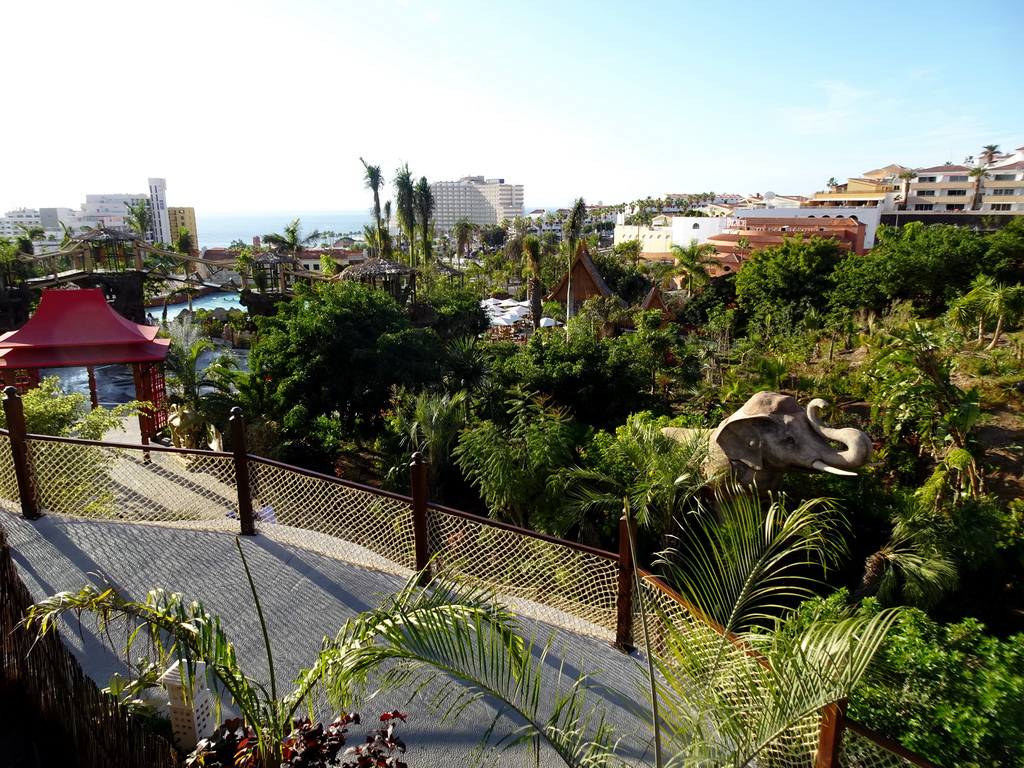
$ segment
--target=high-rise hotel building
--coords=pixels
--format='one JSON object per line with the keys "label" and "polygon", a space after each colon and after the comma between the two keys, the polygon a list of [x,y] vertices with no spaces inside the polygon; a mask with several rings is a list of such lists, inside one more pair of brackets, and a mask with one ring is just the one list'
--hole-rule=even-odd
{"label": "high-rise hotel building", "polygon": [[434,220],[436,229],[439,233],[452,229],[457,220],[464,217],[472,223],[482,226],[495,225],[506,219],[510,220],[523,215],[524,198],[523,185],[506,184],[504,179],[486,179],[482,176],[468,176],[455,181],[437,182],[430,184],[434,199]]}

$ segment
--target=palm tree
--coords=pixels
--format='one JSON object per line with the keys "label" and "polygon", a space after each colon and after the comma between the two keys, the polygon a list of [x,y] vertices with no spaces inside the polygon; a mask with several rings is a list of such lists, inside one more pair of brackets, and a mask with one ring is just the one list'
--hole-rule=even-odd
{"label": "palm tree", "polygon": [[416,216],[421,229],[422,243],[422,255],[424,264],[430,263],[432,255],[432,244],[430,234],[434,204],[434,199],[432,191],[426,177],[422,176],[414,187],[414,203],[416,211]]}
{"label": "palm tree", "polygon": [[1018,284],[1011,286],[995,282],[991,277],[980,275],[975,280],[970,291],[964,299],[965,306],[974,308],[979,317],[979,347],[986,319],[996,318],[996,325],[992,340],[986,348],[988,351],[994,349],[1000,340],[1005,323],[1016,323],[1024,311],[1024,286]]}
{"label": "palm tree", "polygon": [[534,223],[531,219],[517,216],[511,222],[507,222],[505,227],[507,234],[504,246],[504,252],[506,260],[512,263],[516,263],[520,261],[523,255],[523,239],[533,231]]}
{"label": "palm tree", "polygon": [[[373,206],[372,210],[377,236],[376,240],[379,247],[383,245],[384,240],[380,198],[380,190],[383,183],[383,178],[380,166],[367,164],[365,160],[360,157],[360,161],[364,167],[364,187],[372,191],[373,199]],[[386,255],[382,253],[378,255]]]}
{"label": "palm tree", "polygon": [[542,249],[540,239],[535,235],[530,234],[524,237],[522,241],[522,251],[526,258],[529,277],[528,293],[530,305],[532,322],[534,330],[539,328],[542,311],[543,292],[540,279],[540,267],[542,255]]}
{"label": "palm tree", "polygon": [[696,621],[665,628],[665,652],[658,654],[664,684],[653,684],[663,723],[662,738],[677,764],[740,766],[755,764],[797,724],[818,723],[820,708],[848,695],[867,670],[898,614],[890,609],[867,619],[852,615],[836,621],[813,619],[801,627],[788,624],[794,605],[812,595],[816,580],[806,574],[837,556],[832,504],[816,498],[789,512],[779,500],[768,502],[741,492],[717,503],[724,525],[708,514],[692,516],[660,563],[664,572],[698,613],[719,624],[719,633]]}
{"label": "palm tree", "polygon": [[139,199],[127,205],[125,217],[130,228],[136,232],[144,239],[148,239],[153,223],[153,213],[149,200]]}
{"label": "palm tree", "polygon": [[[422,453],[427,462],[428,470],[428,481],[431,499],[444,503],[443,479],[451,465],[451,453],[468,418],[468,408],[469,394],[464,389],[453,393],[447,392],[440,394],[422,393],[415,398],[409,413],[401,410],[395,426],[401,437],[401,444],[405,457],[417,451]],[[403,462],[402,469],[406,469]]]}
{"label": "palm tree", "polygon": [[984,166],[979,166],[971,169],[968,175],[974,178],[975,184],[975,188],[972,200],[971,210],[980,210],[982,205],[982,186],[984,178],[987,176],[988,172]]}
{"label": "palm tree", "polygon": [[300,219],[296,219],[285,226],[282,233],[273,233],[264,235],[263,240],[272,250],[289,255],[297,259],[302,252],[310,245],[316,242],[320,237],[320,233],[315,231],[307,236],[302,235]]}
{"label": "palm tree", "polygon": [[460,217],[456,222],[453,229],[455,238],[458,263],[461,264],[466,253],[474,231],[474,224],[464,217]]}
{"label": "palm tree", "polygon": [[994,144],[982,146],[982,155],[985,159],[986,165],[991,165],[993,162],[996,155],[999,154],[999,146]]}
{"label": "palm tree", "polygon": [[898,177],[902,180],[902,197],[903,209],[906,209],[909,198],[910,182],[918,176],[915,170],[907,169],[900,173]]}
{"label": "palm tree", "polygon": [[406,162],[396,172],[393,184],[395,195],[396,211],[400,229],[405,235],[409,250],[409,264],[415,263],[414,252],[415,245],[416,213],[413,178]]}
{"label": "palm tree", "polygon": [[[648,675],[635,666],[633,683],[649,697],[648,718],[654,733],[656,764],[663,765],[665,752],[673,763],[740,766],[754,764],[795,726],[818,721],[821,708],[847,696],[863,676],[897,615],[894,611],[836,620],[811,619],[790,626],[788,605],[812,595],[816,582],[806,573],[835,554],[828,524],[836,510],[816,499],[788,512],[779,501],[766,508],[756,497],[738,494],[719,503],[725,526],[707,512],[690,515],[673,549],[665,553],[661,566],[692,607],[685,611],[675,602],[671,619],[648,601],[661,593],[637,579],[638,606],[647,647]],[[502,747],[528,745],[538,765],[540,743],[546,743],[566,766],[617,764],[613,734],[606,722],[607,709],[622,704],[620,695],[609,697],[599,676],[580,670],[578,683],[552,697],[550,674],[562,675],[561,665],[547,657],[554,639],[527,639],[514,614],[487,592],[437,580],[422,590],[418,575],[379,608],[356,616],[325,646],[285,696],[278,693],[272,652],[257,591],[239,539],[238,546],[262,630],[271,684],[264,686],[245,675],[217,616],[179,595],[153,589],[143,603],[130,602],[113,587],[101,590],[90,585],[76,593],[62,592],[32,606],[26,623],[43,633],[53,631],[65,612],[94,612],[108,623],[124,618],[148,637],[162,664],[173,659],[203,662],[235,701],[257,738],[249,756],[259,768],[282,764],[281,743],[290,731],[293,717],[310,698],[323,693],[332,709],[350,705],[362,681],[372,672],[382,687],[421,691],[435,683],[428,704],[455,720],[473,700],[488,699],[499,704],[493,724],[483,728],[482,750],[494,738],[497,722],[507,711],[520,727]]]}
{"label": "palm tree", "polygon": [[707,284],[709,278],[708,268],[719,264],[714,257],[717,252],[715,246],[707,243],[700,245],[696,239],[691,239],[690,244],[686,247],[671,245],[671,251],[676,260],[677,270],[687,275],[687,290],[692,291],[694,281],[699,285]]}
{"label": "palm tree", "polygon": [[701,438],[702,430],[694,430],[693,440],[678,441],[668,437],[641,415],[633,415],[617,430],[615,442],[607,450],[603,467],[614,467],[619,473],[573,466],[563,475],[564,489],[560,492],[563,499],[557,535],[563,536],[572,529],[580,530],[582,540],[593,544],[595,522],[610,517],[618,519],[626,499],[633,518],[657,539],[671,532],[677,521],[683,519],[696,496],[706,484],[700,467],[707,454],[708,441]]}
{"label": "palm tree", "polygon": [[896,513],[890,540],[866,559],[861,583],[851,599],[858,601],[863,598],[877,596],[883,605],[904,604],[928,610],[937,605],[948,592],[957,585],[959,574],[954,560],[934,547],[934,523],[921,499],[907,499]]}

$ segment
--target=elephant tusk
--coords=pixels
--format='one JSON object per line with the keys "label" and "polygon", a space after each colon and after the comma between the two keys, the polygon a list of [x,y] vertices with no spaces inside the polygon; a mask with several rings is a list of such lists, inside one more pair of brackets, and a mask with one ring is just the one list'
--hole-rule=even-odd
{"label": "elephant tusk", "polygon": [[856,476],[856,472],[849,471],[830,466],[819,460],[817,460],[812,463],[813,468],[824,472],[842,476]]}

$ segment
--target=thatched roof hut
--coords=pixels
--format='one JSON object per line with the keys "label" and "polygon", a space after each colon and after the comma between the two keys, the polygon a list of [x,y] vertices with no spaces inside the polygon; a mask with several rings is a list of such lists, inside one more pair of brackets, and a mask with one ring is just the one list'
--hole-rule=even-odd
{"label": "thatched roof hut", "polygon": [[340,273],[340,279],[362,282],[369,285],[375,289],[379,288],[389,293],[399,305],[403,306],[409,301],[415,301],[415,289],[418,270],[401,263],[381,258],[373,258],[356,265],[350,266]]}
{"label": "thatched roof hut", "polygon": [[447,264],[439,259],[435,259],[435,264],[436,270],[438,274],[452,278],[456,277],[460,278],[464,277],[464,272]]}

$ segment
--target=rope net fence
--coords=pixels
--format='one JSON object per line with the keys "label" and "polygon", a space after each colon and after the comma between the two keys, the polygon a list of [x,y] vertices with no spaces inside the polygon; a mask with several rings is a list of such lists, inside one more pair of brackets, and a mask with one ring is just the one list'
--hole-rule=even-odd
{"label": "rope net fence", "polygon": [[617,561],[595,554],[453,514],[437,508],[430,508],[429,538],[434,567],[438,573],[456,575],[493,588],[501,595],[502,600],[526,615],[584,634],[611,639],[616,623]]}
{"label": "rope net fence", "polygon": [[215,527],[231,527],[238,525],[226,519],[237,510],[233,460],[230,454],[189,454],[29,438],[26,442],[40,509],[50,514],[144,522],[186,522],[211,524]]}
{"label": "rope net fence", "polygon": [[358,564],[407,575],[415,566],[411,501],[290,470],[282,466],[251,458],[249,462],[250,480],[254,498],[254,508],[259,532],[281,539],[295,538],[279,526],[302,530],[295,542],[302,546]]}
{"label": "rope net fence", "polygon": [[[39,509],[47,514],[238,531],[239,527],[234,455],[214,452],[186,453],[175,450],[109,445],[65,439],[28,437],[26,443]],[[600,554],[431,506],[428,515],[429,548],[435,572],[462,577],[494,589],[503,601],[523,615],[582,634],[611,640],[616,636],[618,563],[612,554]],[[251,456],[248,465],[254,512],[260,534],[355,564],[405,576],[411,575],[416,563],[412,500],[307,472]],[[679,662],[679,642],[686,643],[686,658],[706,668],[727,667],[748,671],[718,682],[716,696],[757,708],[759,692],[756,684],[759,660],[722,637],[718,630],[647,576],[640,587],[653,654],[671,664]],[[785,768],[813,767],[820,725],[819,716],[810,716],[775,740],[770,750],[758,756],[758,765]],[[849,728],[844,733],[842,766],[870,768],[898,768],[914,764]],[[16,510],[20,502],[9,434],[0,429],[0,502]],[[646,641],[639,600],[633,599],[633,642],[642,649]],[[730,664],[716,664],[726,653]]]}
{"label": "rope net fence", "polygon": [[847,728],[844,732],[840,764],[845,768],[913,768],[915,763],[898,755],[873,740]]}
{"label": "rope net fence", "polygon": [[[691,678],[694,686],[703,686],[711,700],[728,711],[756,713],[769,706],[767,689],[758,683],[769,673],[759,658],[733,642],[686,604],[660,587],[648,573],[640,580],[642,605],[635,599],[633,605],[634,644],[639,648],[645,648],[649,636],[653,656]],[[820,715],[814,714],[803,719],[772,740],[771,746],[757,756],[757,765],[774,768],[814,768],[820,729]],[[646,621],[640,611],[646,612]]]}

